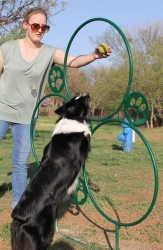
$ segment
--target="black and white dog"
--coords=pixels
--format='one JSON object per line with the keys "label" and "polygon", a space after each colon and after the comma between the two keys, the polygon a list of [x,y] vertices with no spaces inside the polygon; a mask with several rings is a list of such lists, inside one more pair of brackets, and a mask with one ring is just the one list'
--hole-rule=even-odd
{"label": "black and white dog", "polygon": [[67,103],[55,111],[60,117],[57,122],[54,130],[52,136],[50,143],[45,147],[43,157],[40,166],[23,194],[19,202],[12,212],[13,221],[11,225],[11,240],[12,250],[47,250],[51,244],[53,237],[55,212],[57,207],[66,195],[74,192],[78,183],[78,179],[81,168],[87,160],[87,157],[90,150],[90,142],[91,132],[88,123],[88,117],[90,98],[89,94],[85,94],[82,96],[73,98]]}

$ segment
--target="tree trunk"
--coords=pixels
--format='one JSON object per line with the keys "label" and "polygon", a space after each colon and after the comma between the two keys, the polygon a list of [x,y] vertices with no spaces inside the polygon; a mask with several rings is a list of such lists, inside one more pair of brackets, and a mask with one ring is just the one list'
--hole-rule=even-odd
{"label": "tree trunk", "polygon": [[150,128],[148,119],[146,122],[146,123],[148,130]]}

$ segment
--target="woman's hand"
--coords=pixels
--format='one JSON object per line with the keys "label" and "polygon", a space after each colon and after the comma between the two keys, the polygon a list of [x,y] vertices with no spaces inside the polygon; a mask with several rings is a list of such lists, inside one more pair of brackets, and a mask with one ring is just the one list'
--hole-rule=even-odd
{"label": "woman's hand", "polygon": [[98,45],[95,49],[94,53],[94,57],[95,59],[99,59],[106,58],[110,56],[112,52],[110,45],[107,53],[100,53],[99,51],[99,47]]}

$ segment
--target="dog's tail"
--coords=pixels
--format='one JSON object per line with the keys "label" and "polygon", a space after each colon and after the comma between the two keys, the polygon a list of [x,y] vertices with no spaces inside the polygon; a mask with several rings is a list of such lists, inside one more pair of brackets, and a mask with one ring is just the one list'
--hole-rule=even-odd
{"label": "dog's tail", "polygon": [[29,231],[27,227],[26,229],[25,223],[23,226],[21,222],[17,221],[13,221],[11,225],[11,242],[12,250],[35,250],[39,249],[34,239],[35,238],[30,236],[34,235],[32,236],[37,235],[37,232],[31,232],[33,231],[30,227]]}

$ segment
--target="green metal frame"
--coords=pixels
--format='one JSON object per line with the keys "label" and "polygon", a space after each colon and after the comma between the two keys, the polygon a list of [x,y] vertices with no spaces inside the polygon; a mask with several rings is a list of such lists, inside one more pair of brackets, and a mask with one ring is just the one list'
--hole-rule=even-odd
{"label": "green metal frame", "polygon": [[[50,88],[53,93],[45,96],[38,102],[33,112],[30,128],[30,132],[31,146],[34,157],[39,167],[40,164],[36,152],[34,145],[33,131],[33,127],[37,116],[39,106],[45,98],[52,96],[57,96],[63,98],[67,102],[71,99],[71,95],[68,87],[66,69],[67,59],[70,47],[74,38],[80,30],[82,28],[86,25],[91,22],[97,21],[101,21],[106,22],[113,26],[120,34],[125,44],[128,53],[129,61],[129,75],[127,88],[123,99],[119,106],[113,113],[106,117],[102,118],[95,118],[89,117],[90,124],[90,128],[93,135],[98,128],[107,123],[115,122],[128,125],[130,127],[138,134],[143,141],[149,153],[153,166],[155,183],[154,188],[153,198],[149,207],[145,214],[138,220],[129,223],[125,223],[114,220],[104,213],[95,201],[92,195],[87,182],[87,178],[85,165],[83,166],[83,170],[82,174],[84,179],[79,178],[79,185],[76,191],[76,195],[72,196],[72,200],[75,204],[80,205],[85,204],[88,194],[96,210],[107,220],[114,224],[115,228],[116,250],[119,250],[119,230],[120,226],[128,227],[137,225],[143,221],[148,217],[152,210],[156,202],[157,197],[158,193],[158,172],[156,162],[151,148],[149,144],[145,138],[139,130],[134,126],[140,126],[145,123],[149,116],[149,106],[148,102],[146,98],[142,93],[138,92],[134,92],[129,94],[131,87],[133,75],[133,66],[132,55],[128,41],[124,34],[121,30],[116,24],[109,20],[101,17],[88,20],[79,26],[73,34],[68,44],[65,54],[63,71],[59,66],[55,66],[50,70],[48,80]],[[128,122],[118,119],[111,118],[124,106],[125,117],[127,118]],[[61,235],[78,243],[83,244],[83,243],[72,238],[59,232],[58,227],[58,211],[56,211],[56,219],[55,223],[56,233]],[[134,108],[137,115],[135,121],[133,121],[128,112],[129,108]],[[78,191],[82,191],[85,197],[81,200],[78,199]],[[67,97],[59,93],[65,88]],[[92,125],[92,121],[96,121],[99,122],[93,129]],[[141,114],[141,116],[138,115]]]}
{"label": "green metal frame", "polygon": [[[119,33],[121,36],[125,44],[127,50],[129,61],[129,74],[128,83],[127,87],[126,92],[122,101],[119,106],[113,113],[106,117],[107,118],[110,118],[114,116],[123,106],[125,102],[130,91],[131,86],[132,82],[133,74],[133,63],[131,50],[128,42],[126,37],[122,31],[116,24],[109,20],[105,18],[100,18],[93,18],[88,20],[79,26],[73,34],[70,39],[65,53],[64,64],[64,81],[67,93],[69,98],[71,98],[71,95],[68,87],[67,78],[67,73],[66,75],[67,69],[66,67],[67,59],[70,47],[73,41],[73,40],[79,31],[86,25],[92,22],[99,21],[106,22],[113,26]],[[96,118],[94,118],[90,117],[90,120],[93,121],[101,121],[105,119],[105,118],[100,118],[102,119]]]}
{"label": "green metal frame", "polygon": [[107,123],[114,122],[122,124],[122,123],[125,124],[133,129],[140,137],[144,143],[148,151],[153,165],[154,175],[154,179],[155,181],[153,198],[148,210],[147,211],[139,220],[129,223],[123,223],[112,219],[103,212],[95,201],[92,195],[88,186],[87,179],[86,171],[84,166],[83,170],[83,174],[87,190],[90,198],[92,202],[95,207],[104,218],[108,220],[114,224],[119,227],[122,226],[126,227],[133,226],[134,226],[140,223],[146,219],[151,212],[155,204],[157,198],[158,190],[158,171],[156,161],[153,153],[151,148],[149,144],[141,132],[134,126],[132,124],[120,119],[106,119],[106,120],[100,123],[93,129],[92,134],[94,134],[97,129],[103,125]]}

